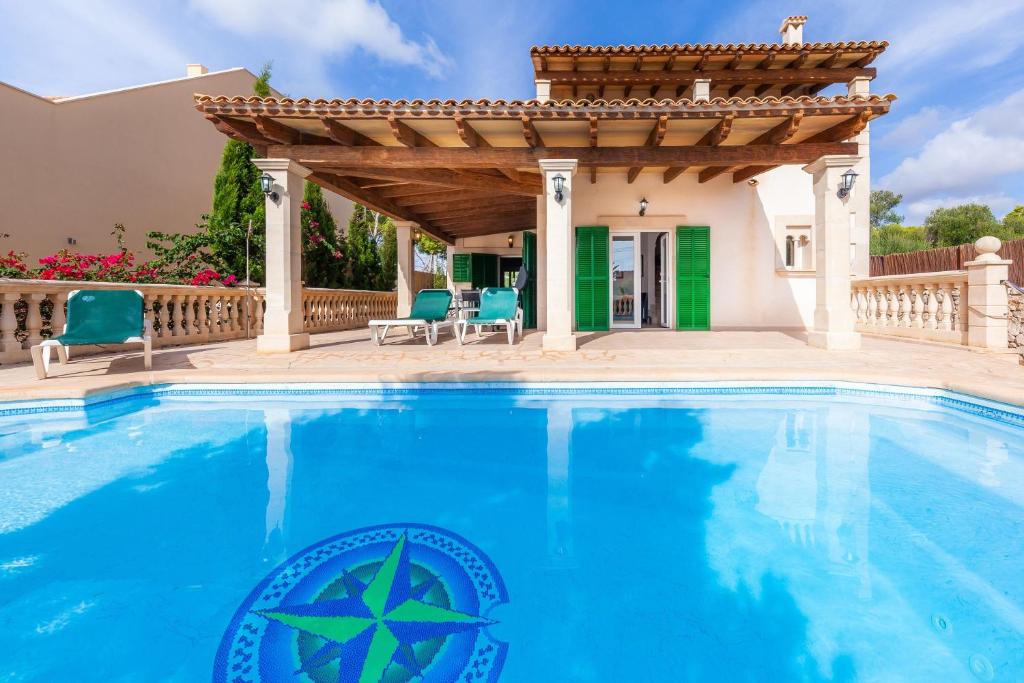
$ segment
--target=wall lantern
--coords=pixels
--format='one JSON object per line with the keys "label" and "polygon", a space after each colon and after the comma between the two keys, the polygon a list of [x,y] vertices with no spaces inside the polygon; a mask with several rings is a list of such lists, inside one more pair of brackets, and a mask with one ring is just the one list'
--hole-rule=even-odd
{"label": "wall lantern", "polygon": [[273,185],[274,179],[270,174],[266,172],[260,176],[260,182],[262,191],[264,195],[274,202],[277,203],[279,199],[278,193],[273,190]]}
{"label": "wall lantern", "polygon": [[554,191],[554,195],[557,202],[561,202],[564,196],[563,194],[565,177],[560,174],[556,174],[552,179]]}
{"label": "wall lantern", "polygon": [[839,189],[837,194],[840,199],[844,199],[848,197],[858,175],[851,168],[844,173],[842,175]]}
{"label": "wall lantern", "polygon": [[416,227],[413,231],[413,240],[418,242],[421,238],[422,234],[420,229]]}
{"label": "wall lantern", "polygon": [[514,234],[509,234],[509,235],[507,239],[508,247],[513,249],[515,240],[514,239]]}
{"label": "wall lantern", "polygon": [[647,209],[649,204],[647,199],[645,197],[640,200],[639,216],[645,216]]}

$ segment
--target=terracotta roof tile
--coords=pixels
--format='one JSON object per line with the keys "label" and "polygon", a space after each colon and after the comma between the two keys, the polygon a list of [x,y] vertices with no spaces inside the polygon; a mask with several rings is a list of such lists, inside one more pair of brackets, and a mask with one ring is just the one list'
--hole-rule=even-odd
{"label": "terracotta roof tile", "polygon": [[855,51],[884,51],[888,46],[888,41],[848,41],[844,42],[826,42],[795,44],[763,43],[715,44],[631,45],[605,46],[581,45],[559,45],[535,46],[531,48],[531,55],[556,56],[603,56],[647,54],[686,54],[701,55],[706,52],[713,54],[731,54],[737,52],[771,52],[834,51],[838,50]]}

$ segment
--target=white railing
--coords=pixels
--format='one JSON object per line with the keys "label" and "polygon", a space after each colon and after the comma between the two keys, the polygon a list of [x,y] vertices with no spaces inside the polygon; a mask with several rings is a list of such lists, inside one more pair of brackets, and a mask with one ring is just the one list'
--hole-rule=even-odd
{"label": "white railing", "polygon": [[856,316],[856,329],[863,333],[963,344],[968,344],[967,310],[968,276],[967,271],[940,272],[893,276],[880,276],[854,279],[851,284],[851,306]]}
{"label": "white railing", "polygon": [[[197,344],[256,336],[262,331],[265,293],[261,287],[252,289],[196,286],[0,279],[0,363],[12,363],[30,360],[29,347],[62,330],[65,320],[65,306],[69,292],[78,289],[136,289],[142,292],[145,300],[145,314],[154,326],[154,347]],[[320,289],[303,289],[304,328],[312,334],[364,327],[369,319],[395,317],[397,298],[396,292]],[[87,353],[90,349],[81,349],[78,354]]]}

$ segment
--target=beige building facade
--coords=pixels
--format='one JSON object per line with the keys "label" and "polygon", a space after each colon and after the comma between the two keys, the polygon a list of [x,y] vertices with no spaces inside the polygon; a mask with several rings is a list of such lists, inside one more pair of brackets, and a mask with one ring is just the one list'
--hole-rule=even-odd
{"label": "beige building facade", "polygon": [[[0,128],[0,149],[5,162],[0,168],[0,186],[5,197],[13,197],[0,216],[0,249],[28,253],[28,264],[37,265],[39,258],[65,248],[91,253],[108,253],[116,249],[111,232],[116,223],[125,225],[128,248],[144,256],[147,231],[192,233],[203,214],[210,211],[214,176],[220,164],[225,138],[195,114],[192,97],[195,92],[250,93],[256,76],[244,67],[211,72],[201,65],[189,65],[183,78],[79,96],[43,97],[0,82],[0,107],[5,125]],[[351,212],[351,201],[334,195],[328,199],[339,225],[344,226]]]}

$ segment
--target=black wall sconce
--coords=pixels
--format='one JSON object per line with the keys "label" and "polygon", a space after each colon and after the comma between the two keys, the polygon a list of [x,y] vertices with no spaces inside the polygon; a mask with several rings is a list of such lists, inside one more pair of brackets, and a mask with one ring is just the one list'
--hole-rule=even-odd
{"label": "black wall sconce", "polygon": [[840,199],[844,199],[848,197],[858,175],[851,168],[841,175],[841,183],[837,195]]}
{"label": "black wall sconce", "polygon": [[265,172],[265,173],[260,176],[261,189],[265,196],[275,203],[279,201],[279,196],[277,192],[273,190],[273,183],[274,181],[272,176]]}
{"label": "black wall sconce", "polygon": [[513,249],[515,240],[514,239],[514,234],[509,234],[509,235],[507,239],[508,247]]}
{"label": "black wall sconce", "polygon": [[563,192],[565,179],[561,174],[557,174],[552,179],[554,191],[554,196],[557,202],[562,202],[564,196]]}
{"label": "black wall sconce", "polygon": [[649,203],[645,197],[640,200],[639,216],[643,217],[646,213]]}

